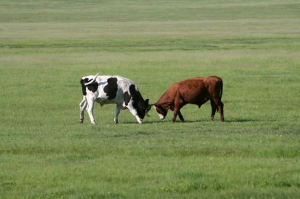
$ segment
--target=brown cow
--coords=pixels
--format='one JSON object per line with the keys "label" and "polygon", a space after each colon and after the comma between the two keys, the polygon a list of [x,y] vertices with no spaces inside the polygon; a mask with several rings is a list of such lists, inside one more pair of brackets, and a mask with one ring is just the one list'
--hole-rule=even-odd
{"label": "brown cow", "polygon": [[187,104],[195,104],[199,106],[199,108],[210,99],[212,112],[211,113],[211,120],[213,120],[216,111],[218,110],[220,114],[220,119],[223,123],[224,119],[223,110],[223,104],[221,100],[223,89],[223,84],[222,79],[216,76],[211,76],[207,77],[199,77],[188,79],[174,83],[168,89],[154,105],[156,110],[159,115],[160,119],[164,119],[167,114],[169,108],[174,112],[174,116],[172,120],[174,123],[178,114],[181,121],[185,121],[180,111],[183,106]]}

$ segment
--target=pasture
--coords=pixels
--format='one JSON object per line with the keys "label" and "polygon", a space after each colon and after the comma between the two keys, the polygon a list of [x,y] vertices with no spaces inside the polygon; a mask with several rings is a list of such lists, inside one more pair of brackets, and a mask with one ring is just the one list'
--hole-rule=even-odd
{"label": "pasture", "polygon": [[[25,1],[9,0],[0,0],[0,81],[1,85],[0,114],[0,198],[240,198],[300,198],[300,77],[300,2],[295,0],[205,1],[189,0],[185,1],[103,0],[70,1],[30,0]],[[79,81],[82,76],[96,74],[123,76],[133,80],[138,86],[144,98],[154,104],[173,82],[192,77],[214,75],[220,76],[224,83],[223,97],[225,122],[221,123],[217,112],[214,121],[210,122],[210,103],[200,107],[188,105],[181,110],[186,122],[171,122],[173,112],[169,111],[165,120],[161,121],[153,108],[149,113],[151,117],[145,117],[144,124],[139,125],[128,110],[121,111],[117,126],[113,121],[115,105],[96,106],[93,111],[97,126],[90,123],[87,113],[83,124],[79,123],[79,103],[83,97]]]}

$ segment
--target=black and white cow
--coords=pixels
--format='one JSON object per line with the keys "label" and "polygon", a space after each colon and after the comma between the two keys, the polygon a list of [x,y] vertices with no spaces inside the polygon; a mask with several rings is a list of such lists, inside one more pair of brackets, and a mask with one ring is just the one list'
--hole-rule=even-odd
{"label": "black and white cow", "polygon": [[93,116],[93,109],[95,101],[99,103],[101,106],[105,104],[116,104],[116,108],[115,113],[114,122],[118,124],[118,116],[121,109],[128,109],[136,117],[137,121],[141,124],[142,120],[150,109],[152,105],[149,105],[149,99],[144,100],[138,88],[135,83],[130,80],[123,77],[117,76],[99,76],[98,75],[93,75],[82,77],[80,82],[82,87],[83,99],[79,105],[80,107],[80,122],[82,123],[84,119],[84,111],[86,108],[90,118],[92,124],[95,124],[95,120]]}

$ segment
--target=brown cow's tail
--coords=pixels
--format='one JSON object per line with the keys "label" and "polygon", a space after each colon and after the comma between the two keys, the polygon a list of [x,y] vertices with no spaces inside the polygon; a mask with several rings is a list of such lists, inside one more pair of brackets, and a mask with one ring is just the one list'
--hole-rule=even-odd
{"label": "brown cow's tail", "polygon": [[[218,95],[219,99],[220,100],[221,100],[223,93],[223,82],[221,78],[219,78],[217,83],[217,87],[219,87],[219,97]],[[218,111],[220,110],[216,109],[217,112],[220,112]],[[218,92],[217,90],[216,92]]]}
{"label": "brown cow's tail", "polygon": [[220,83],[220,91],[219,96],[221,100],[223,93],[223,82],[221,78]]}

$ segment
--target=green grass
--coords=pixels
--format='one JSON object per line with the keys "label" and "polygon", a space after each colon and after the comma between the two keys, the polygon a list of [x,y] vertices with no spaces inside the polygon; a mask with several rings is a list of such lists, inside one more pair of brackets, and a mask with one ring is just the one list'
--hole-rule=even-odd
{"label": "green grass", "polygon": [[[294,0],[262,1],[137,1],[49,1],[45,0],[25,1],[0,1],[0,78],[1,90],[0,105],[0,198],[300,198],[300,161],[299,112],[300,92],[299,88],[300,60],[300,3]],[[82,97],[79,81],[82,76],[99,73],[104,74],[119,75],[132,79],[139,87],[144,98],[149,98],[151,103],[155,103],[171,83],[190,77],[216,75],[222,77],[224,84],[225,123],[220,123],[218,114],[213,122],[209,121],[210,113],[209,102],[200,108],[189,104],[181,110],[186,122],[171,123],[172,112],[168,113],[167,118],[161,122],[154,110],[150,110],[150,117],[145,117],[143,125],[139,125],[129,111],[121,111],[118,126],[113,123],[115,105],[96,106],[94,112],[97,125],[90,124],[87,112],[85,123],[79,124],[79,103]]]}

